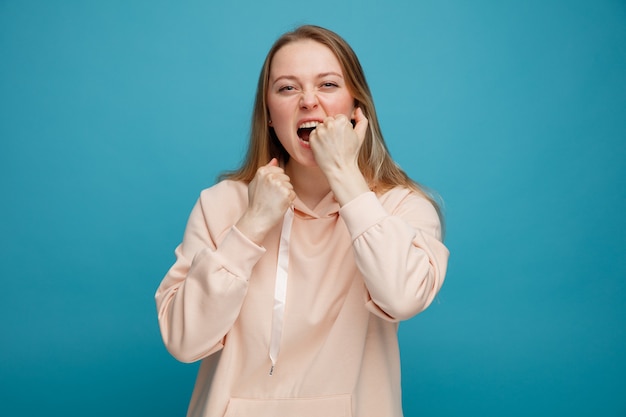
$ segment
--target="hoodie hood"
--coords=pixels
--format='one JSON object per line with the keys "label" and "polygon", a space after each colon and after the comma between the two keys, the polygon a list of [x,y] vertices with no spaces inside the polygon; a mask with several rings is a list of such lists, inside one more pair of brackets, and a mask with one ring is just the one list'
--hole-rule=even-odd
{"label": "hoodie hood", "polygon": [[306,205],[296,196],[292,206],[295,211],[295,215],[301,218],[316,218],[314,219],[337,216],[339,214],[340,206],[332,192],[327,193],[314,208],[310,208]]}

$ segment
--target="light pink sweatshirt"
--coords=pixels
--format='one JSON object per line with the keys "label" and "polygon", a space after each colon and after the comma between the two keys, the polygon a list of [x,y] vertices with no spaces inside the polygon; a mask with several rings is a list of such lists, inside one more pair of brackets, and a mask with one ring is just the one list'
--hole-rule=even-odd
{"label": "light pink sweatshirt", "polygon": [[341,208],[330,192],[312,211],[297,198],[283,223],[276,226],[259,246],[245,237],[234,225],[247,207],[247,185],[239,182],[225,181],[203,191],[190,216],[182,243],[176,250],[177,260],[164,278],[156,293],[159,324],[165,345],[172,355],[182,362],[202,361],[187,416],[304,417],[402,417],[399,352],[397,334],[399,321],[411,318],[429,305],[441,287],[447,266],[448,251],[441,241],[441,229],[437,214],[430,202],[418,194],[402,188],[395,188],[378,197],[372,192],[363,194]]}

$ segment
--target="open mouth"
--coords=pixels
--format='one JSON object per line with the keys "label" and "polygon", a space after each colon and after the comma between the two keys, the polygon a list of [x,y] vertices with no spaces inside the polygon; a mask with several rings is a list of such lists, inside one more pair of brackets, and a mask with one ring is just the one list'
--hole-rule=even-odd
{"label": "open mouth", "polygon": [[308,143],[309,141],[310,135],[311,133],[320,123],[316,121],[310,121],[308,122],[302,123],[297,130],[297,134],[301,141]]}

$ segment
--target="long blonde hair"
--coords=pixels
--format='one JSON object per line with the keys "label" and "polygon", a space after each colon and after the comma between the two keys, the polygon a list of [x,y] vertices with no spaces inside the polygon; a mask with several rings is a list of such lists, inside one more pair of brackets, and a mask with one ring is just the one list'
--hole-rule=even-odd
{"label": "long blonde hair", "polygon": [[407,175],[390,156],[379,125],[372,96],[363,71],[358,58],[348,43],[336,33],[322,27],[311,25],[304,25],[284,34],[273,44],[266,57],[259,76],[252,118],[248,150],[241,168],[220,175],[220,180],[227,179],[251,182],[258,169],[274,157],[286,162],[290,157],[276,137],[273,128],[269,127],[269,114],[266,101],[268,91],[270,68],[274,56],[284,45],[301,40],[313,40],[326,46],[333,52],[340,64],[348,88],[355,100],[355,107],[360,107],[369,123],[368,129],[358,157],[359,167],[373,192],[380,194],[396,186],[403,186],[413,190],[426,197],[435,207],[443,224],[441,208],[433,193],[411,179]]}

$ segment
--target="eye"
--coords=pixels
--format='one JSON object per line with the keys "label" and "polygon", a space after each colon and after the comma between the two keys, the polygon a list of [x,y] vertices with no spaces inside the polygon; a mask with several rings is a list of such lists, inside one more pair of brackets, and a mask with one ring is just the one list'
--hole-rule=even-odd
{"label": "eye", "polygon": [[290,85],[286,85],[288,86],[283,86],[278,89],[279,92],[287,92],[294,91],[295,89],[295,87]]}
{"label": "eye", "polygon": [[334,82],[326,82],[321,85],[322,88],[334,88],[338,87],[338,84]]}

